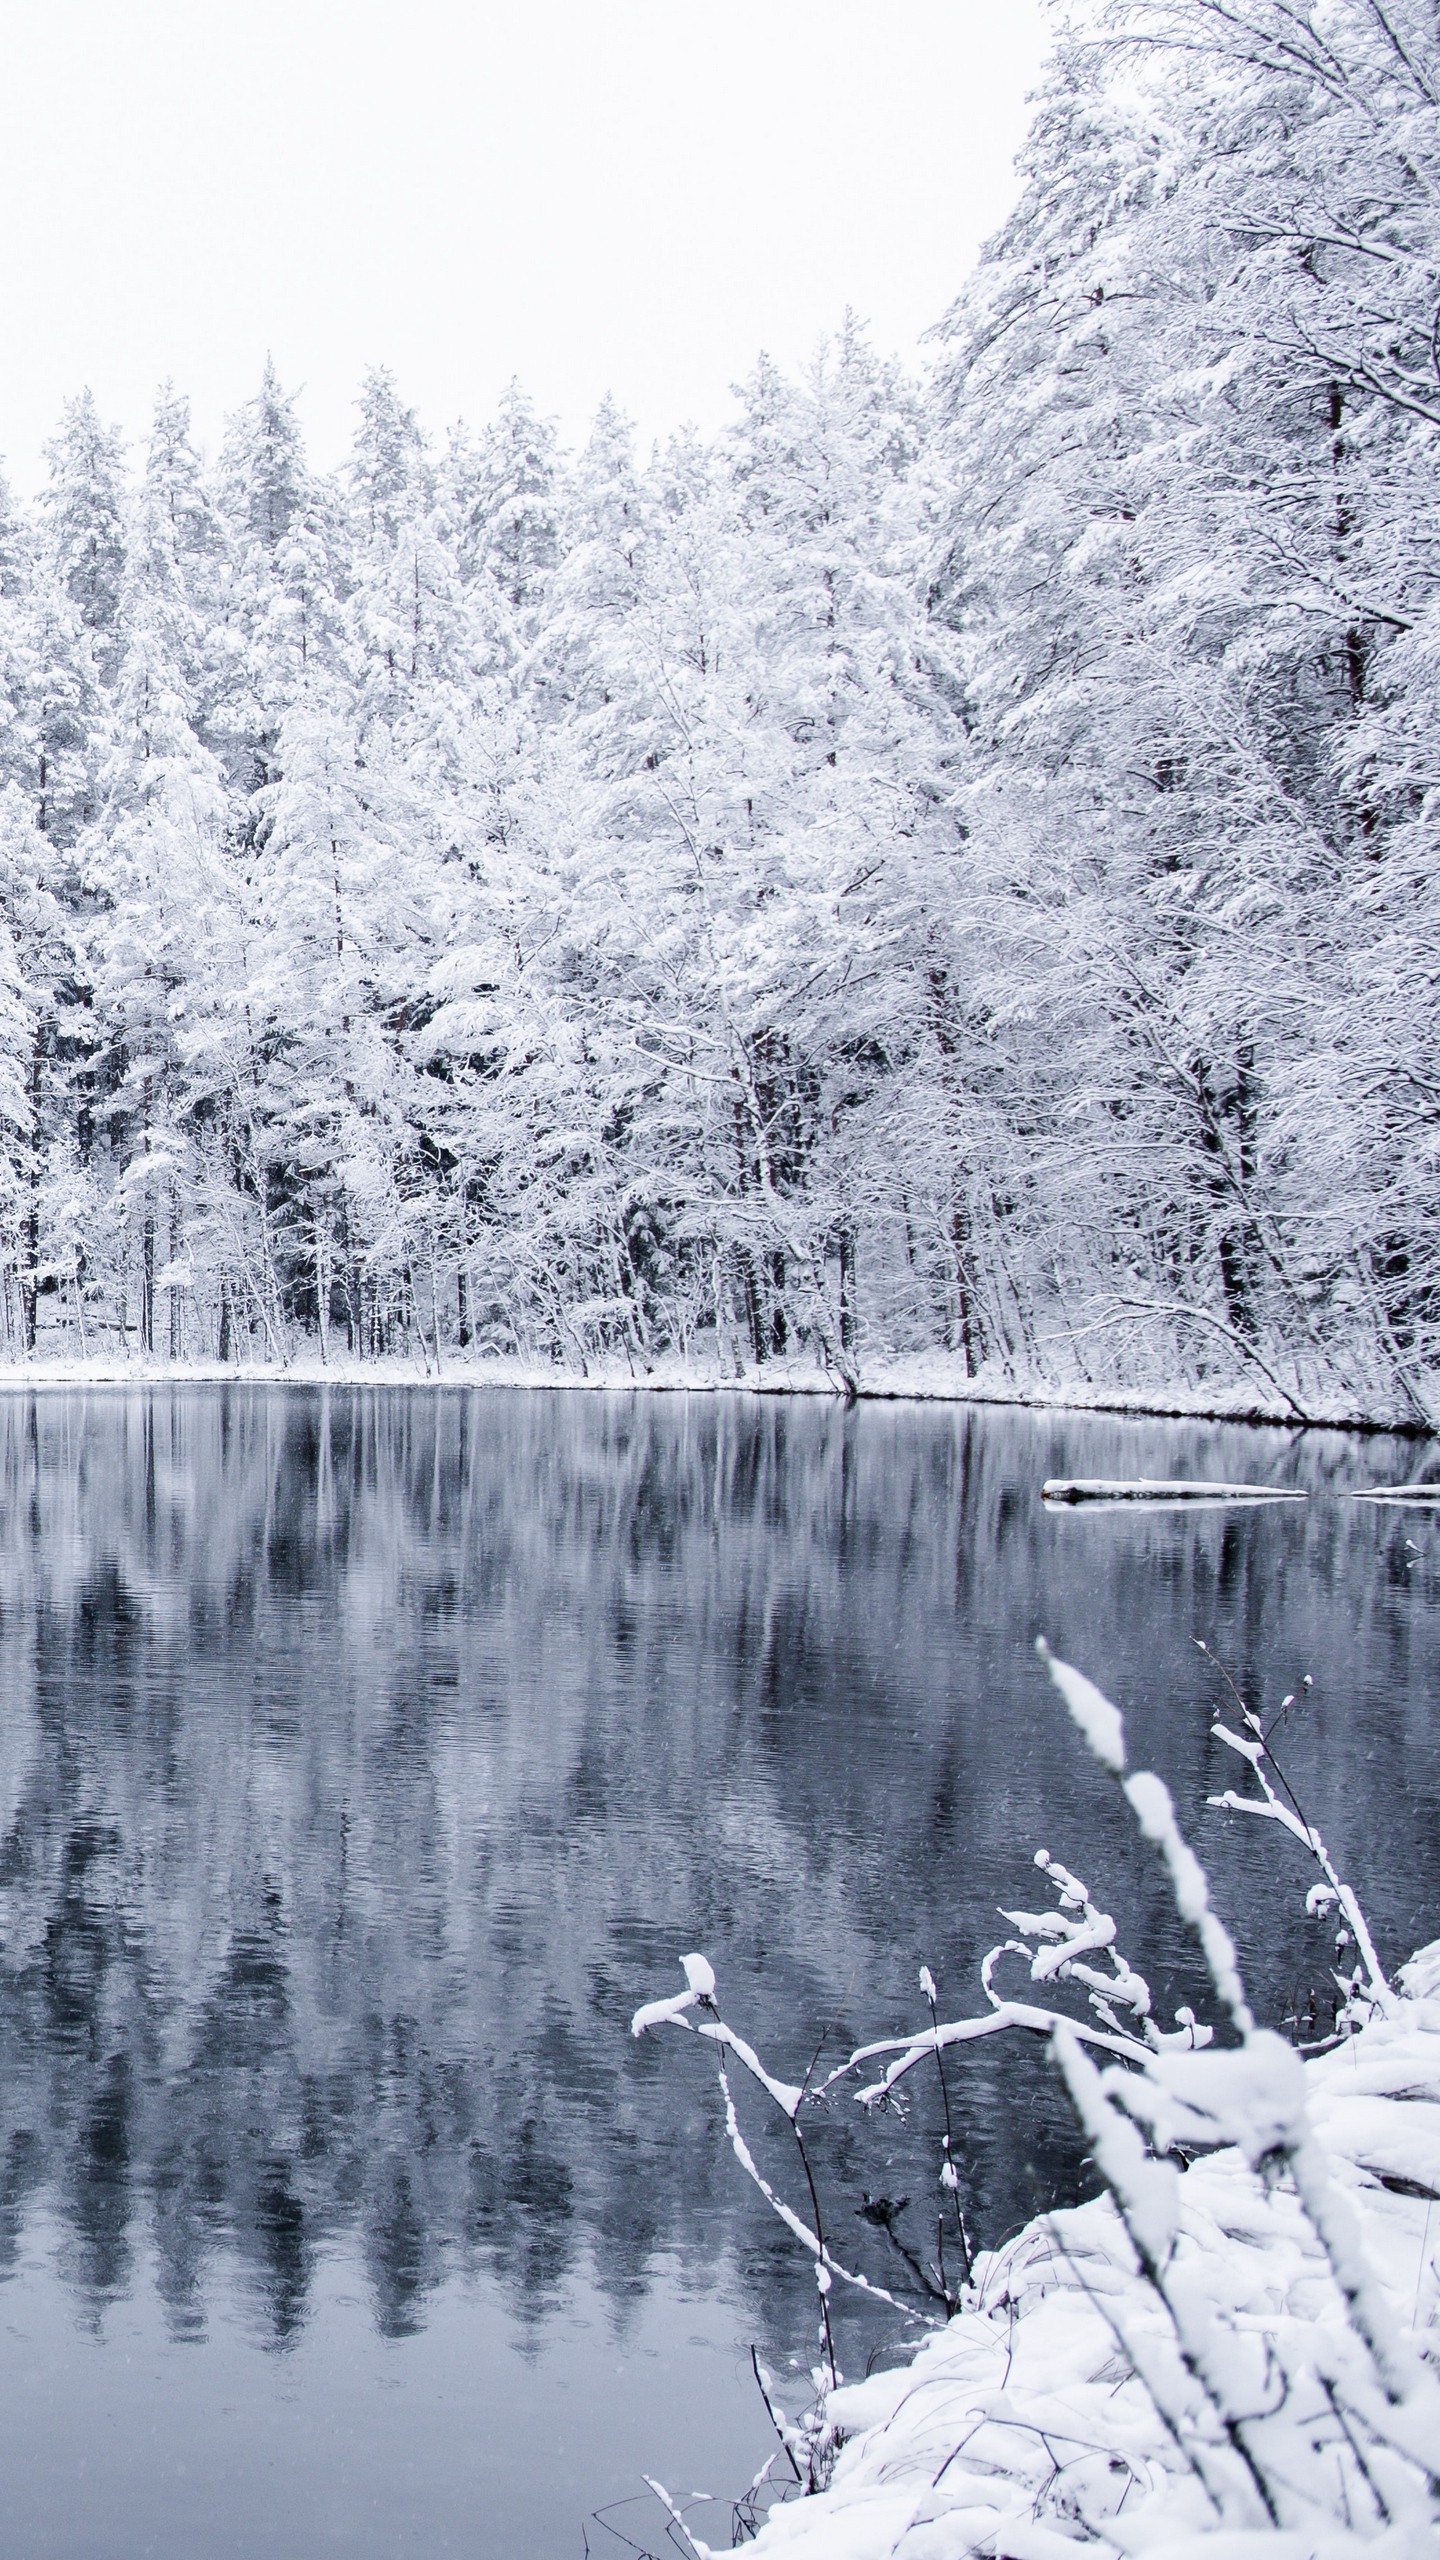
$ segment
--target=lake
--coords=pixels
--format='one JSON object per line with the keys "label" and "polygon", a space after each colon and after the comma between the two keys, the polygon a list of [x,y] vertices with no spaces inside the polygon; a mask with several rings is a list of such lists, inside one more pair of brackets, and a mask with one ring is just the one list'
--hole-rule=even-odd
{"label": "lake", "polygon": [[[645,2471],[684,2491],[739,2492],[774,2442],[747,2366],[752,2340],[783,2370],[815,2353],[809,2274],[723,2147],[707,2058],[690,2038],[629,2038],[633,2007],[679,1987],[678,1955],[709,1952],[728,2016],[798,2076],[815,2051],[920,2022],[915,1969],[928,1960],[956,2011],[978,2005],[977,1957],[1007,1931],[996,1906],[1041,1900],[1031,1856],[1044,1845],[1103,1889],[1166,2003],[1196,1994],[1193,1971],[1151,1870],[1070,1731],[1032,1649],[1042,1631],[1128,1709],[1133,1755],[1167,1774],[1270,2021],[1296,2014],[1326,1970],[1301,1859],[1265,1827],[1204,1808],[1240,1767],[1208,1734],[1221,1689],[1200,1637],[1258,1705],[1315,1682],[1287,1735],[1286,1764],[1393,1961],[1440,1930],[1440,1721],[1435,1712],[1439,1518],[1346,1499],[1432,1462],[1386,1439],[942,1407],[707,1396],[235,1387],[7,1393],[0,1407],[0,2445],[10,2547],[30,2560],[302,2560],[458,2553],[560,2560],[662,2538]],[[991,2241],[1085,2175],[1040,2057],[988,2044],[952,2074],[970,2220]],[[835,2110],[816,2149],[843,2243],[883,2276],[885,2242],[855,2212],[867,2187],[930,2204],[935,2095],[920,2087],[905,2121]],[[1308,1488],[1307,1503],[1228,1511],[1047,1511],[1038,1488],[1049,1475],[1202,1475]],[[752,2114],[757,2156],[786,2180],[794,2146]]]}

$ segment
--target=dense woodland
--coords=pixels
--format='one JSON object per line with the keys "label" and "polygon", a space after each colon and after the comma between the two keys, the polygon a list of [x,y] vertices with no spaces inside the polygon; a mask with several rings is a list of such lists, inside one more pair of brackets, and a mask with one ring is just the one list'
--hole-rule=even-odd
{"label": "dense woodland", "polygon": [[270,373],[207,464],[171,391],[134,455],[83,395],[64,412],[38,503],[0,518],[0,1322],[12,1353],[130,1347],[188,1358],[504,1354],[563,1367],[817,1363],[848,1383],[895,1355],[942,1354],[963,1374],[1229,1386],[1418,1419],[1432,1411],[1440,1340],[1436,799],[1440,786],[1440,27],[1428,0],[1143,0],[1079,12],[1039,94],[1017,207],[938,330],[934,373],[912,382],[847,326],[797,381],[760,361],[725,434],[640,455],[617,409],[570,455],[517,386],[484,431],[429,438],[384,371],[365,381],[350,460],[328,477],[308,466],[290,397]]}

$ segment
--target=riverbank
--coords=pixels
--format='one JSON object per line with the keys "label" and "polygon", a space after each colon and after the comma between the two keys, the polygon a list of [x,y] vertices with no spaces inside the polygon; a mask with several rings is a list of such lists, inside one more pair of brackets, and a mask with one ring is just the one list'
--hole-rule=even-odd
{"label": "riverbank", "polygon": [[[1432,2549],[1429,2513],[1406,2516],[1411,2467],[1372,2446],[1351,2475],[1336,2426],[1325,2427],[1324,2389],[1361,2390],[1355,2333],[1324,2255],[1290,2185],[1269,2189],[1235,2149],[1198,2159],[1176,2182],[1177,2236],[1170,2266],[1238,2353],[1258,2339],[1270,2385],[1262,2408],[1271,2420],[1287,2401],[1298,2477],[1328,2458],[1334,2473],[1334,2530],[1323,2537],[1276,2527],[1226,2535],[1137,2370],[1178,2373],[1167,2319],[1139,2270],[1111,2196],[1041,2218],[976,2264],[972,2301],[903,2367],[833,2391],[825,2413],[843,2440],[828,2488],[772,2510],[751,2549],[768,2560],[959,2560],[976,2553],[1016,2560],[1060,2560],[1080,2543],[1098,2560],[1164,2551],[1168,2560],[1221,2552],[1287,2560],[1375,2547],[1406,2557]],[[1403,1969],[1396,2012],[1304,2066],[1308,2121],[1333,2183],[1349,2201],[1400,2352],[1435,2359],[1440,2303],[1440,1941]],[[1417,2416],[1432,2382],[1418,2385],[1414,2410],[1373,2411],[1380,2434],[1433,2458]],[[1332,2438],[1327,2456],[1313,2449],[1320,2433]]]}
{"label": "riverbank", "polygon": [[[492,1388],[673,1394],[841,1397],[845,1390],[833,1375],[809,1361],[780,1362],[723,1373],[711,1364],[662,1361],[640,1370],[620,1359],[579,1369],[461,1353],[366,1360],[344,1354],[301,1353],[289,1361],[173,1361],[117,1350],[96,1350],[82,1357],[37,1355],[33,1360],[0,1362],[0,1390],[244,1384],[362,1387]],[[1109,1387],[1078,1379],[1015,1378],[993,1370],[969,1378],[958,1361],[939,1354],[877,1361],[865,1369],[855,1389],[858,1402],[941,1402],[1165,1420],[1235,1423],[1271,1428],[1322,1428],[1414,1439],[1431,1438],[1440,1427],[1412,1415],[1377,1412],[1336,1397],[1312,1397],[1303,1404],[1279,1391],[1259,1396],[1249,1384]]]}

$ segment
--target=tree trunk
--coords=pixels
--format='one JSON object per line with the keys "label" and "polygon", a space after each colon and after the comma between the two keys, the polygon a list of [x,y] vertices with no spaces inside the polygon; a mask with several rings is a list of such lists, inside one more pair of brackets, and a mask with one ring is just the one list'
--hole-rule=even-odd
{"label": "tree trunk", "polygon": [[42,1087],[42,1053],[38,1039],[32,1048],[30,1071],[31,1141],[28,1193],[23,1226],[24,1257],[20,1278],[24,1347],[28,1354],[36,1351],[38,1328],[38,1273],[40,1230],[40,1111]]}
{"label": "tree trunk", "polygon": [[841,1351],[846,1354],[853,1352],[856,1338],[855,1287],[856,1279],[856,1240],[854,1228],[847,1223],[840,1227],[838,1240],[839,1262],[839,1334]]}

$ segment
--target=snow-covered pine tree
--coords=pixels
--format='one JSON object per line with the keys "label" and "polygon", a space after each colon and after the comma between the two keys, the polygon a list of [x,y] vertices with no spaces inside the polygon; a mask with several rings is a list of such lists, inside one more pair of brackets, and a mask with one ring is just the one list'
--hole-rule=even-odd
{"label": "snow-covered pine tree", "polygon": [[47,549],[54,578],[74,609],[94,651],[96,666],[102,680],[113,680],[121,652],[120,616],[126,554],[123,442],[117,430],[103,426],[92,394],[87,389],[66,406],[57,435],[46,448],[51,473],[41,501]]}

